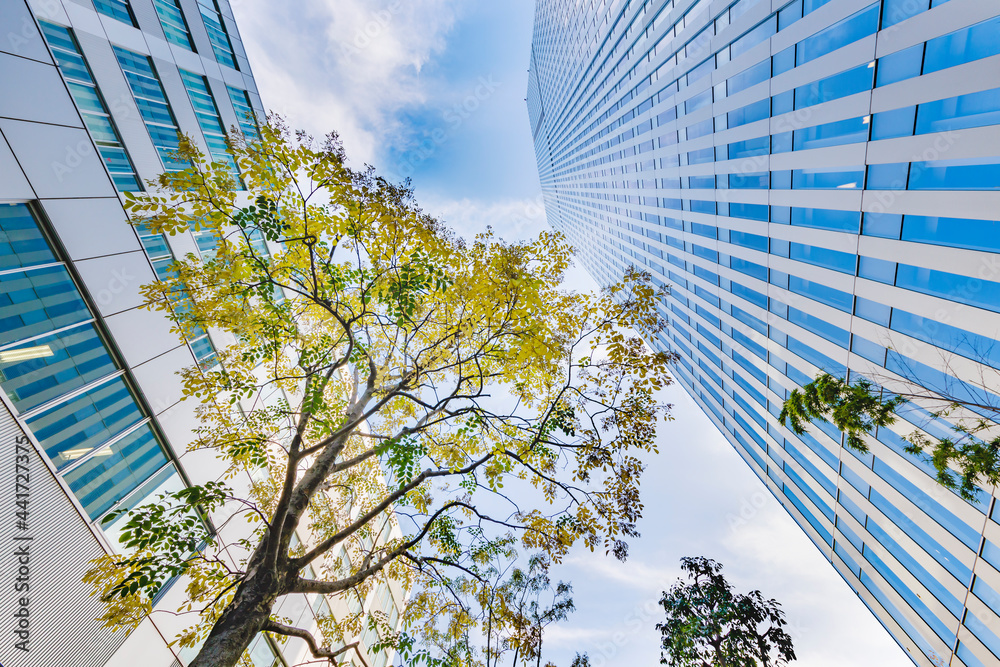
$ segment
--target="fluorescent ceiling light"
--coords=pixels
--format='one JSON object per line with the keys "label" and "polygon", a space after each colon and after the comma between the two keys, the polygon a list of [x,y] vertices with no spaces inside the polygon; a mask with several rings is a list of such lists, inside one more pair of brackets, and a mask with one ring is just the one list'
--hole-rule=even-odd
{"label": "fluorescent ceiling light", "polygon": [[[75,449],[70,449],[63,452],[59,456],[65,460],[76,460],[90,453],[95,448],[79,448]],[[113,455],[112,447],[105,447],[93,454],[94,457],[101,457]]]}
{"label": "fluorescent ceiling light", "polygon": [[49,345],[43,345],[31,347],[4,351],[0,352],[0,362],[9,363],[54,356],[54,353]]}

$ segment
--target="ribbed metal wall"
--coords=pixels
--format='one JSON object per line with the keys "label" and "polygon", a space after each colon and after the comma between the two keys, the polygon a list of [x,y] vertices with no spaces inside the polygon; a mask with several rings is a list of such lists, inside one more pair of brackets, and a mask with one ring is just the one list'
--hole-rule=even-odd
{"label": "ribbed metal wall", "polygon": [[[95,620],[103,611],[103,606],[82,581],[90,561],[105,553],[99,543],[5,405],[0,405],[0,560],[0,663],[5,667],[89,667],[103,665],[126,638],[126,632],[111,633]],[[16,505],[16,459],[18,442],[30,449],[27,531],[19,526],[21,509]],[[28,597],[29,621],[29,652],[14,648],[17,619],[13,618],[21,597]],[[15,553],[25,543],[29,545],[29,591],[16,591],[20,566]],[[27,542],[13,538],[31,536]]]}

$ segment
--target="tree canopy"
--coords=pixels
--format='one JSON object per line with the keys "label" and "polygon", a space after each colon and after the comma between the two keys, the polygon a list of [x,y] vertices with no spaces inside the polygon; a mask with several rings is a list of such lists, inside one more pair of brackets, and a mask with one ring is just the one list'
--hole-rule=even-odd
{"label": "tree canopy", "polygon": [[[122,537],[126,553],[97,560],[88,578],[108,606],[105,622],[112,627],[132,627],[150,613],[152,598],[168,578],[182,576],[192,624],[179,643],[201,648],[191,667],[230,667],[260,631],[305,639],[315,657],[331,662],[357,649],[355,638],[369,622],[411,662],[436,660],[455,665],[482,665],[483,652],[468,639],[506,630],[516,637],[518,616],[496,608],[496,573],[524,552],[537,552],[557,563],[575,543],[625,559],[643,507],[639,494],[643,452],[653,452],[656,424],[670,413],[653,395],[670,381],[667,353],[650,351],[642,341],[665,326],[654,305],[661,296],[648,275],[634,271],[599,294],[573,292],[560,285],[573,251],[560,234],[545,232],[525,242],[505,242],[488,231],[467,242],[418,207],[408,184],[392,184],[369,169],[351,169],[336,134],[319,142],[270,118],[255,142],[231,138],[238,179],[224,163],[210,163],[188,140],[181,143],[184,171],[165,173],[148,193],[127,193],[127,209],[149,233],[168,235],[194,229],[212,250],[180,258],[163,280],[143,287],[148,307],[167,314],[179,334],[192,339],[207,329],[236,341],[217,351],[218,365],[183,370],[184,394],[196,403],[201,424],[190,447],[212,451],[225,461],[226,474],[131,512]],[[388,579],[410,593],[401,628],[390,628],[384,618],[365,619],[363,611],[325,620],[316,634],[291,626],[273,610],[289,594],[365,595],[375,582]],[[200,516],[221,527],[248,522],[248,536],[222,550],[218,534]]]}
{"label": "tree canopy", "polygon": [[664,592],[660,602],[666,613],[666,621],[655,626],[662,632],[662,655],[660,663],[673,667],[780,667],[796,659],[791,638],[785,630],[786,620],[778,602],[773,599],[765,599],[757,589],[747,594],[737,594],[722,574],[722,564],[704,557],[685,557],[680,561],[689,581],[678,580],[669,591]]}

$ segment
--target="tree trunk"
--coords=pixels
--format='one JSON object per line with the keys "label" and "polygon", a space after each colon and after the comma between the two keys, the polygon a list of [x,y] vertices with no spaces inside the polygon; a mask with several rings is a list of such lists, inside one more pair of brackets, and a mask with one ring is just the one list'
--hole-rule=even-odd
{"label": "tree trunk", "polygon": [[201,650],[189,667],[235,667],[247,648],[269,619],[275,601],[280,593],[281,586],[274,572],[263,572],[250,566],[247,570],[252,573],[239,586],[233,600],[224,610],[210,632]]}

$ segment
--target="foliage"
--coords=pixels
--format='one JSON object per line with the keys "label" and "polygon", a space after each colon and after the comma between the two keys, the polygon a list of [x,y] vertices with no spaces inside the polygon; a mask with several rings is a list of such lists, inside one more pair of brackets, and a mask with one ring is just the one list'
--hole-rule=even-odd
{"label": "foliage", "polygon": [[791,638],[784,629],[786,622],[779,603],[773,599],[765,600],[757,589],[746,595],[736,594],[721,573],[722,565],[705,557],[685,557],[680,560],[690,582],[678,580],[671,589],[663,594],[660,603],[666,613],[666,621],[655,626],[662,632],[662,664],[672,667],[780,667],[795,659]]}
{"label": "foliage", "polygon": [[[100,559],[87,579],[109,606],[106,624],[133,626],[149,612],[149,602],[167,576],[184,575],[188,609],[198,620],[180,639],[181,646],[203,646],[192,667],[232,666],[259,631],[303,638],[316,658],[333,661],[360,648],[344,638],[360,634],[368,621],[361,612],[324,620],[315,636],[271,613],[285,595],[365,596],[379,580],[410,592],[402,632],[377,619],[383,638],[413,660],[446,659],[453,665],[482,664],[482,651],[468,638],[482,635],[490,610],[504,594],[492,573],[506,571],[520,549],[542,553],[555,564],[578,542],[624,559],[643,507],[639,495],[640,453],[654,451],[655,426],[669,411],[653,395],[669,382],[670,354],[650,352],[641,339],[663,329],[654,304],[661,296],[648,275],[633,271],[600,294],[579,294],[559,287],[572,250],[558,233],[541,233],[535,240],[507,244],[488,232],[467,243],[419,209],[408,186],[392,184],[368,170],[351,170],[335,134],[319,143],[271,118],[254,144],[232,138],[232,152],[241,174],[238,184],[224,164],[211,164],[185,139],[179,153],[190,167],[163,175],[149,192],[127,194],[127,208],[151,233],[172,234],[191,229],[215,241],[211,253],[180,258],[163,281],[143,286],[147,307],[166,313],[180,336],[212,331],[215,341],[228,340],[214,368],[190,368],[181,373],[185,395],[196,404],[201,423],[192,446],[220,456],[227,469],[217,483],[163,501],[179,511],[139,509],[129,519],[132,552]],[[219,526],[248,521],[249,537],[229,546],[188,520],[195,505]],[[528,614],[532,623],[544,623],[541,607]]]}
{"label": "foliage", "polygon": [[511,665],[515,667],[519,662],[524,665],[541,664],[542,645],[545,628],[552,623],[565,620],[576,608],[571,597],[572,589],[570,584],[560,581],[554,587],[548,574],[552,561],[544,554],[539,553],[530,557],[526,569],[515,567],[508,578],[490,591],[494,597],[485,606],[487,612],[485,660],[487,665],[499,665],[504,654],[512,652]]}
{"label": "foliage", "polygon": [[[864,378],[851,382],[823,373],[800,390],[794,390],[784,404],[780,419],[786,420],[797,435],[805,432],[807,422],[817,418],[828,421],[846,434],[846,445],[860,451],[868,451],[862,437],[866,433],[874,435],[877,428],[889,427],[895,423],[898,410],[914,397],[901,394],[889,394]],[[932,438],[917,430],[907,437],[906,453],[926,456],[935,469],[938,482],[970,501],[976,501],[979,493],[978,484],[1000,485],[1000,436],[994,435],[984,440],[978,437],[996,428],[994,421],[998,413],[994,412],[994,420],[980,418],[959,421],[951,427],[956,437]],[[964,407],[982,408],[959,400],[945,398],[943,407],[930,413],[931,420],[947,417]]]}
{"label": "foliage", "polygon": [[875,393],[873,385],[862,378],[853,383],[828,375],[822,375],[801,390],[794,390],[784,404],[778,419],[783,422],[787,419],[792,430],[801,436],[805,431],[805,422],[818,418],[831,421],[846,434],[846,445],[858,451],[867,453],[868,449],[862,437],[864,433],[873,432],[875,428],[892,424],[894,411],[903,401],[900,397],[894,397],[884,401]]}

